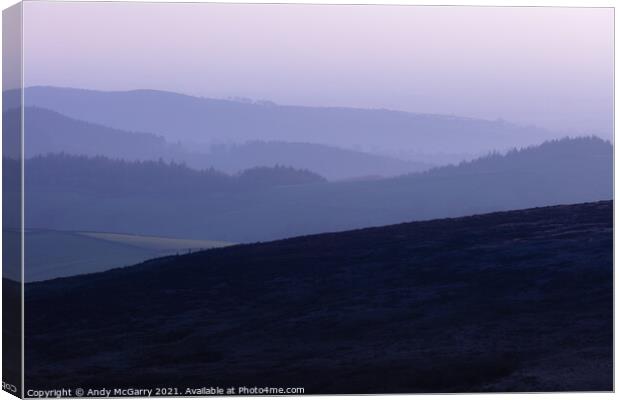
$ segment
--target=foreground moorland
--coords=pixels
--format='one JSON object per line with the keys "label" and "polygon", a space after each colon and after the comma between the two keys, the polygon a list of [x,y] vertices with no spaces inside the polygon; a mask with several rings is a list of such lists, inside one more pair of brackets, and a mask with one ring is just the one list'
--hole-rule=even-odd
{"label": "foreground moorland", "polygon": [[307,393],[333,393],[612,390],[612,202],[606,201],[410,223],[222,248],[152,260],[135,266],[99,273],[26,285],[26,387],[32,389],[68,387],[171,387],[234,386],[303,386]]}

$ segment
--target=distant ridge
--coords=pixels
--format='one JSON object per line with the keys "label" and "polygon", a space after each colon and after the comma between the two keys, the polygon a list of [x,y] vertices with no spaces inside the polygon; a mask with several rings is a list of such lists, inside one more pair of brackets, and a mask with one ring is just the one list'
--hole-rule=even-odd
{"label": "distant ridge", "polygon": [[558,135],[539,128],[520,126],[501,121],[492,121],[439,115],[419,114],[379,109],[357,109],[353,108],[289,106],[202,98],[155,90],[141,90],[113,92],[51,87],[30,87],[25,89],[26,105],[48,108],[74,118],[97,123],[123,130],[149,132],[164,136],[171,142],[230,142],[241,143],[255,140],[301,142],[307,142],[349,148],[356,146],[366,150],[375,149],[394,153],[404,150],[414,150],[424,153],[479,153],[538,143]]}
{"label": "distant ridge", "polygon": [[[25,107],[24,117],[27,128],[25,154],[26,158],[51,153],[63,153],[75,155],[100,156],[131,161],[136,160],[157,160],[172,161],[185,164],[195,169],[203,169],[214,168],[232,174],[256,167],[270,167],[281,165],[313,171],[331,180],[349,179],[367,175],[391,176],[420,171],[430,168],[431,164],[400,160],[395,158],[311,143],[273,142],[258,141],[231,145],[205,146],[190,146],[179,143],[173,143],[161,136],[146,132],[126,131],[68,117],[54,111],[38,107]],[[10,124],[21,120],[13,117],[17,111],[7,109],[5,121]],[[5,129],[18,129],[8,125]]]}

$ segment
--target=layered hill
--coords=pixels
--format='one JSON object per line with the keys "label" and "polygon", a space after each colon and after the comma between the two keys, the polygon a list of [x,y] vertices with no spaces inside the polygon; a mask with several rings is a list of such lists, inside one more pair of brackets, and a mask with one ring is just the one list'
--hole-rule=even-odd
{"label": "layered hill", "polygon": [[[26,163],[26,223],[27,227],[77,231],[101,231],[239,242],[262,241],[315,233],[338,231],[410,221],[558,204],[564,204],[611,199],[613,195],[612,178],[613,149],[610,143],[595,137],[555,141],[503,155],[496,154],[454,167],[437,168],[427,172],[382,180],[331,183],[318,180],[295,185],[265,185],[241,191],[228,190],[208,180],[171,179],[183,166],[155,163],[156,168],[146,168],[142,165],[85,158],[65,162],[60,158],[31,160]],[[188,176],[213,174],[188,170]],[[96,168],[97,163],[109,166],[112,173],[105,168]]]}
{"label": "layered hill", "polygon": [[26,387],[39,389],[63,386],[95,387],[176,387],[183,392],[188,387],[216,386],[303,387],[306,394],[519,391],[609,391],[613,389],[613,204],[608,202],[549,207],[397,225],[210,250],[189,255],[163,258],[108,272],[25,285]]}
{"label": "layered hill", "polygon": [[26,190],[31,189],[35,191],[55,191],[62,190],[68,194],[89,194],[103,197],[122,198],[135,195],[142,196],[157,195],[169,197],[200,196],[223,192],[244,192],[264,188],[292,185],[304,185],[328,182],[324,178],[310,171],[281,166],[252,168],[235,175],[229,175],[213,169],[203,170],[192,169],[183,164],[169,163],[162,161],[132,161],[114,160],[103,157],[91,157],[62,154],[51,154],[44,156],[37,156],[26,161],[25,168],[29,176],[26,180]]}
{"label": "layered hill", "polygon": [[[385,156],[318,144],[288,142],[270,142],[260,141],[230,145],[205,146],[185,145],[177,141],[173,142],[162,136],[144,131],[128,131],[68,117],[57,112],[38,107],[25,107],[24,118],[26,128],[25,143],[25,158],[54,153],[62,153],[87,156],[101,156],[129,161],[163,160],[186,164],[194,169],[203,169],[214,168],[231,174],[235,174],[254,167],[272,167],[276,165],[282,165],[314,171],[331,180],[348,179],[369,176],[393,176],[430,169],[431,164],[403,160]],[[15,109],[5,111],[6,131],[17,131],[20,118]],[[4,146],[19,148],[19,144],[7,142]],[[6,141],[18,137],[7,136]]]}
{"label": "layered hill", "polygon": [[276,164],[296,167],[313,171],[331,180],[339,180],[392,177],[405,174],[419,172],[430,169],[433,165],[429,163],[410,161],[374,154],[318,144],[306,143],[297,143],[278,141],[253,141],[241,144],[217,145],[210,146],[207,153],[208,161],[217,169],[231,173],[235,173],[256,166],[272,166]]}
{"label": "layered hill", "polygon": [[[106,156],[119,159],[134,160],[156,160],[160,158],[169,160],[182,159],[188,156],[187,152],[181,145],[168,143],[164,137],[141,131],[124,131],[89,122],[71,118],[45,108],[33,107],[26,107],[24,111],[25,139],[24,145],[25,157],[30,158],[34,156],[62,152],[69,154],[93,156]],[[10,115],[18,112],[14,110],[7,110],[8,115],[6,119],[10,122],[19,120]]]}
{"label": "layered hill", "polygon": [[359,147],[368,150],[380,150],[393,153],[405,150],[423,153],[448,153],[475,154],[538,143],[558,135],[538,128],[520,126],[501,121],[491,121],[442,115],[419,114],[379,109],[286,106],[265,102],[243,102],[196,97],[163,91],[145,90],[110,92],[54,87],[32,87],[24,89],[26,106],[36,106],[54,110],[70,117],[128,131],[150,132],[162,135],[172,142],[231,142],[240,143],[257,140],[270,141],[305,142],[349,148]]}

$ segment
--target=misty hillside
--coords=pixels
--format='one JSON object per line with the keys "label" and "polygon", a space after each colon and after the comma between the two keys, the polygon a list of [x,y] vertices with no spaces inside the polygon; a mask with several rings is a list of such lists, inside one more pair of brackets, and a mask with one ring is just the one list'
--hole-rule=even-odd
{"label": "misty hillside", "polygon": [[[454,165],[439,167],[428,171],[427,176],[447,176],[455,174],[475,174],[508,172],[512,170],[527,170],[546,171],[553,170],[560,174],[567,165],[573,164],[572,158],[586,156],[590,158],[590,164],[596,164],[597,160],[604,163],[609,161],[613,154],[613,148],[610,143],[595,136],[569,139],[567,138],[549,141],[537,146],[531,146],[519,149],[513,149],[503,154],[494,152],[474,160]],[[590,173],[586,165],[583,173]]]}
{"label": "misty hillside", "polygon": [[[613,149],[610,143],[596,138],[582,138],[557,141],[500,156],[490,156],[455,167],[438,168],[427,172],[389,179],[331,183],[319,183],[265,187],[254,190],[220,192],[206,186],[172,183],[166,177],[171,171],[183,167],[161,165],[149,172],[160,171],[161,179],[154,175],[147,179],[140,178],[136,187],[132,182],[119,192],[110,189],[121,185],[113,176],[140,176],[133,163],[118,163],[114,175],[90,166],[71,167],[63,164],[63,158],[50,159],[42,158],[26,165],[26,187],[27,227],[77,231],[105,231],[238,242],[264,241],[306,234],[337,231],[443,217],[452,217],[495,211],[613,199],[612,175]],[[88,171],[88,185],[81,186],[82,171]],[[140,189],[147,181],[154,186]]]}
{"label": "misty hillside", "polygon": [[[135,266],[102,273],[25,285],[26,370],[29,386],[43,389],[61,386],[100,387],[162,387],[202,387],[206,375],[213,386],[305,387],[307,394],[330,393],[608,391],[613,389],[613,204],[608,201],[404,224],[332,234],[301,237],[269,243],[235,246],[182,256],[157,259]],[[171,371],[175,371],[173,383],[166,380]]]}
{"label": "misty hillside", "polygon": [[368,176],[391,177],[430,169],[433,165],[420,162],[406,161],[390,157],[317,144],[306,143],[252,141],[242,144],[223,144],[210,146],[208,156],[209,162],[217,169],[232,173],[256,166],[271,166],[276,164],[287,165],[314,171],[330,180],[341,180],[368,177]]}
{"label": "misty hillside", "polygon": [[283,185],[298,185],[327,182],[324,178],[312,172],[283,166],[253,168],[233,176],[212,169],[206,170],[193,170],[182,164],[168,163],[161,161],[132,161],[114,160],[103,157],[91,157],[62,154],[52,154],[44,156],[37,156],[26,161],[25,168],[27,172],[26,184],[28,188],[47,190],[61,189],[69,193],[87,193],[110,197],[138,195],[192,196],[231,191],[248,190]]}
{"label": "misty hillside", "polygon": [[[36,107],[25,107],[24,112],[24,122],[27,127],[25,134],[25,157],[29,158],[37,155],[64,152],[70,154],[86,155],[93,156],[100,155],[129,160],[145,160],[163,158],[168,159],[183,158],[185,151],[181,146],[168,143],[163,137],[148,133],[134,132],[128,132],[66,117],[56,112]],[[9,114],[16,114],[17,110],[8,110],[9,115],[4,119],[11,122],[18,121]],[[9,126],[7,129],[17,128]]]}
{"label": "misty hillside", "polygon": [[194,97],[175,93],[151,90],[140,90],[121,92],[109,92],[53,87],[31,87],[25,89],[25,105],[48,108],[74,118],[129,131],[152,132],[174,142],[178,140],[185,143],[232,142],[240,143],[257,140],[270,141],[305,142],[348,148],[361,148],[367,151],[383,151],[393,153],[415,150],[420,153],[451,153],[480,154],[485,152],[538,143],[558,135],[539,128],[519,126],[501,121],[492,121],[441,115],[419,114],[379,109],[359,109],[351,108],[286,106],[269,103],[242,102]]}
{"label": "misty hillside", "polygon": [[[187,146],[177,143],[173,144],[162,137],[149,133],[124,131],[67,117],[54,111],[36,107],[26,107],[24,111],[25,122],[27,125],[25,153],[26,158],[41,155],[64,152],[68,154],[92,156],[103,156],[131,161],[136,160],[159,160],[182,162],[195,169],[204,169],[213,168],[233,174],[255,167],[282,165],[314,171],[331,180],[357,178],[367,176],[393,176],[430,169],[430,164],[412,162],[389,157],[322,145],[306,143],[274,142],[254,142],[234,145],[204,146]],[[13,125],[20,120],[16,110],[8,110],[4,120],[9,124],[6,129],[19,129]]]}

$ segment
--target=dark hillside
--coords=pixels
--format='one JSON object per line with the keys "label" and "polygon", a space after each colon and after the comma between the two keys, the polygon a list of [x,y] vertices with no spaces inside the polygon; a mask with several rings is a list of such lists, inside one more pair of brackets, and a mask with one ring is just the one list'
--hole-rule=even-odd
{"label": "dark hillside", "polygon": [[283,166],[267,167],[260,167],[247,170],[236,176],[232,176],[212,169],[194,170],[181,163],[158,161],[127,161],[110,159],[105,157],[91,157],[62,154],[52,154],[45,156],[37,156],[26,161],[27,181],[26,186],[35,190],[55,190],[62,189],[65,193],[84,194],[94,194],[100,196],[116,198],[138,194],[143,195],[164,195],[172,197],[197,196],[214,193],[250,190],[262,187],[270,187],[284,185],[297,185],[327,182],[324,178],[312,172]]}
{"label": "dark hillside", "polygon": [[[543,172],[552,171],[556,173],[560,173],[573,163],[574,159],[588,155],[590,164],[594,164],[598,161],[610,162],[613,152],[613,148],[610,143],[594,136],[589,137],[567,138],[548,141],[536,146],[531,146],[520,149],[514,149],[504,154],[495,152],[483,157],[456,165],[434,168],[425,175],[438,176],[457,174],[463,175],[476,174],[482,174],[525,171],[538,171]],[[585,173],[589,173],[587,164],[582,169]],[[424,175],[426,174],[410,174],[409,176]]]}
{"label": "dark hillside", "polygon": [[268,187],[325,183],[326,179],[314,173],[307,170],[298,170],[291,167],[279,165],[272,167],[255,167],[242,171],[237,177],[238,184],[247,187]]}
{"label": "dark hillside", "polygon": [[96,274],[26,285],[26,386],[39,389],[65,386],[94,387],[147,387],[258,386],[304,387],[307,394],[328,393],[527,391],[612,391],[612,202],[607,201],[403,224],[212,250],[189,255],[157,259],[132,267]]}
{"label": "dark hillside", "polygon": [[[22,388],[20,383],[22,378],[22,356],[20,344],[23,336],[22,325],[22,292],[20,282],[3,276],[2,283],[2,342],[3,350],[2,354],[3,372],[3,381],[16,386],[19,393]],[[4,251],[8,251],[5,246]]]}

